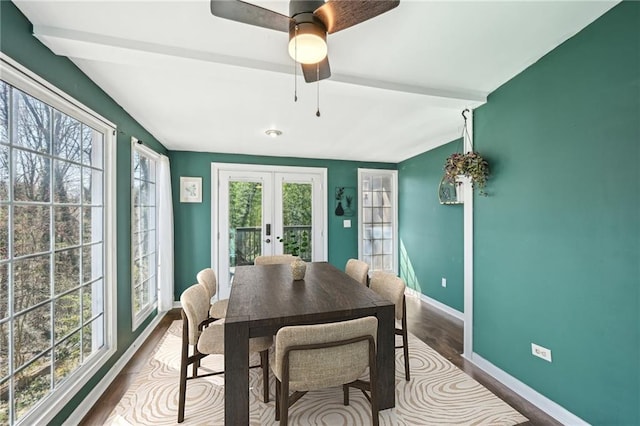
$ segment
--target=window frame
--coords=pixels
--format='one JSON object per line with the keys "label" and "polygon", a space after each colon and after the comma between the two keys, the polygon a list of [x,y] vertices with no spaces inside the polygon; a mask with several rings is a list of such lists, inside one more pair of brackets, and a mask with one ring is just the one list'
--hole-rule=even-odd
{"label": "window frame", "polygon": [[[392,270],[388,270],[398,275],[399,263],[399,254],[398,233],[399,229],[398,218],[398,171],[390,169],[376,169],[358,168],[358,198],[359,202],[358,211],[358,258],[363,261],[364,257],[363,250],[364,252],[363,241],[364,212],[363,191],[362,186],[364,178],[370,176],[387,176],[391,178],[392,204],[391,219],[393,236],[392,241]],[[370,264],[369,275],[376,270]]]}
{"label": "window frame", "polygon": [[[131,141],[131,233],[130,245],[131,253],[131,301],[132,323],[132,331],[134,331],[143,324],[148,317],[157,309],[158,305],[159,284],[158,279],[158,268],[159,264],[158,253],[159,242],[158,237],[159,191],[159,187],[157,179],[160,154],[146,146],[136,138],[132,136]],[[134,199],[134,153],[136,151],[149,158],[155,162],[155,172],[156,180],[154,181],[155,189],[155,232],[154,243],[155,263],[153,266],[154,273],[153,300],[143,309],[136,313],[134,304],[135,296],[135,285],[133,273],[135,260],[133,255],[134,251],[134,225],[133,221],[135,208]]]}
{"label": "window frame", "polygon": [[[116,226],[116,134],[117,126],[0,51],[0,79],[19,90],[94,129],[103,135],[103,230],[103,288],[104,346],[96,351],[94,356],[67,376],[62,383],[34,405],[32,409],[16,424],[45,424],[50,422],[59,412],[98,372],[117,351],[117,279],[116,250],[117,245]],[[13,348],[9,347],[9,357],[13,352]],[[10,307],[11,316],[14,308]],[[51,245],[50,250],[56,249]],[[8,290],[12,292],[11,285]]]}

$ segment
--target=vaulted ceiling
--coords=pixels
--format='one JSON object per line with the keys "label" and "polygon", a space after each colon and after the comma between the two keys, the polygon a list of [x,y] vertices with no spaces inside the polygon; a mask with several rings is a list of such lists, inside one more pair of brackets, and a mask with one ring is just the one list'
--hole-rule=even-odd
{"label": "vaulted ceiling", "polygon": [[[317,84],[305,84],[298,71],[298,102],[294,102],[294,62],[287,54],[288,34],[218,18],[210,13],[209,1],[47,1],[13,0],[34,25],[34,35],[58,55],[66,56],[169,149],[211,152],[397,162],[460,137],[462,123],[461,110],[484,104],[487,95],[613,7],[618,1],[401,1],[399,7],[361,24],[327,36],[332,77]],[[288,15],[288,1],[252,1],[262,6]],[[272,127],[284,133],[274,140],[263,133]],[[321,117],[315,117],[318,92]]]}

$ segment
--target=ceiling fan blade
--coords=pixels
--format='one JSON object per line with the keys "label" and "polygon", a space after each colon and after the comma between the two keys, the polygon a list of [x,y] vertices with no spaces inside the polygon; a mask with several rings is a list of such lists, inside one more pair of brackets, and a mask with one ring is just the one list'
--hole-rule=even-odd
{"label": "ceiling fan blade", "polygon": [[215,16],[235,21],[288,33],[290,21],[289,17],[268,9],[239,0],[211,0],[210,5],[211,13]]}
{"label": "ceiling fan blade", "polygon": [[329,67],[328,55],[319,64],[319,79],[318,76],[318,69],[317,64],[301,64],[305,80],[308,83],[314,82],[328,78],[331,76],[330,65]]}
{"label": "ceiling fan blade", "polygon": [[400,0],[329,0],[313,12],[324,23],[328,33],[334,33],[365,21],[388,11],[398,6]]}

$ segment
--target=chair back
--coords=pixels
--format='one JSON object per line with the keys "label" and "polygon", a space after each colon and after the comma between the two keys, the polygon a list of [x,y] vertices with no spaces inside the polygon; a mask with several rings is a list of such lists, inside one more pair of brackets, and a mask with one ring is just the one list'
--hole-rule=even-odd
{"label": "chair back", "polygon": [[290,254],[283,254],[285,255],[262,256],[257,256],[254,260],[254,265],[261,265],[282,264],[289,264],[298,258],[297,256],[293,256]]}
{"label": "chair back", "polygon": [[356,259],[349,259],[346,265],[345,270],[346,274],[362,284],[366,286],[367,285],[369,266],[366,262]]}
{"label": "chair back", "polygon": [[392,273],[380,271],[377,271],[372,274],[370,282],[370,288],[384,298],[395,304],[395,313],[396,319],[403,319],[403,310],[404,294],[406,285],[401,278]]}
{"label": "chair back", "polygon": [[[373,316],[346,321],[333,323],[283,327],[276,334],[274,373],[280,378],[287,367],[285,360],[288,353],[289,388],[293,390],[302,391],[312,390],[341,385],[354,381],[360,377],[369,365],[369,341],[366,337],[371,335],[374,352],[378,320]],[[317,348],[305,348],[310,345],[314,346],[345,341],[365,336],[365,340],[352,343],[345,343],[340,345]]]}
{"label": "chair back", "polygon": [[207,291],[203,285],[198,284],[194,284],[182,293],[180,299],[184,314],[187,320],[189,333],[188,338],[190,345],[196,345],[197,344],[200,332],[197,327],[208,318],[210,303]]}
{"label": "chair back", "polygon": [[197,282],[205,287],[209,295],[209,300],[216,294],[217,290],[217,280],[215,272],[212,268],[206,268],[202,270],[197,274]]}

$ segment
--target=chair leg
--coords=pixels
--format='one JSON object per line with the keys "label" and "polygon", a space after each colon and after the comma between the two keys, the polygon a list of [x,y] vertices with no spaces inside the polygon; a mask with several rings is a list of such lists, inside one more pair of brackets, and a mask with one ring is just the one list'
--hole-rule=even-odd
{"label": "chair leg", "polygon": [[188,324],[184,312],[182,313],[183,319],[182,346],[181,357],[180,377],[179,392],[178,417],[178,423],[182,423],[184,420],[185,405],[186,397],[186,390],[187,374],[188,364],[187,366],[189,344],[188,343]]}
{"label": "chair leg", "polygon": [[278,378],[276,376],[276,386],[275,415],[275,420],[279,422],[280,416],[280,400],[281,388],[281,384]]}
{"label": "chair leg", "polygon": [[402,331],[403,347],[404,355],[405,373],[405,377],[406,381],[410,381],[409,353],[408,344],[407,326],[406,313],[406,298],[403,297],[403,314],[401,322],[402,322]]}
{"label": "chair leg", "polygon": [[372,422],[373,426],[379,426],[379,410],[378,406],[377,383],[377,375],[376,352],[375,348],[371,342],[370,344],[369,353],[369,362],[370,390],[369,388],[370,395],[370,399],[372,418]]}
{"label": "chair leg", "polygon": [[284,378],[281,384],[280,397],[281,398],[280,403],[280,426],[287,426],[288,424],[289,395],[289,388],[288,377]]}
{"label": "chair leg", "polygon": [[349,387],[347,384],[343,384],[343,404],[346,406],[350,405],[349,404]]}
{"label": "chair leg", "polygon": [[261,365],[263,372],[263,399],[264,403],[269,403],[269,359],[268,348],[267,350],[260,352],[261,361]]}

